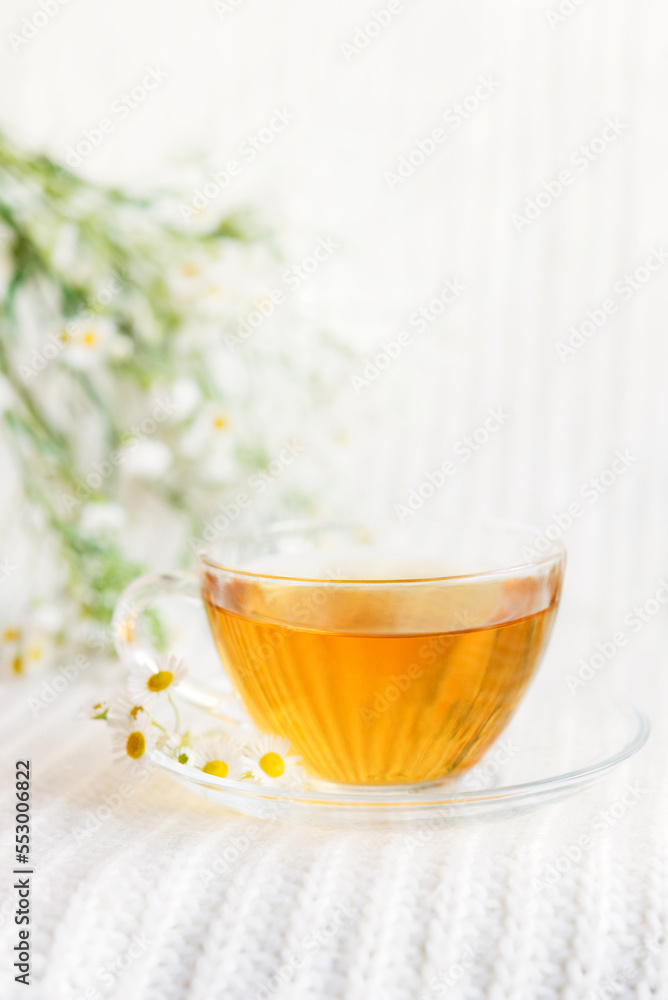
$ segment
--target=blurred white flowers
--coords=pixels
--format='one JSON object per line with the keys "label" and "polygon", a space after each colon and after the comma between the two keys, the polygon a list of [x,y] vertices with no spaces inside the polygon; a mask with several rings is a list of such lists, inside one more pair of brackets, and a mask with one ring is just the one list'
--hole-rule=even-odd
{"label": "blurred white flowers", "polygon": [[183,420],[192,414],[200,402],[202,397],[201,389],[193,379],[183,378],[174,382],[169,388],[169,396],[172,402],[176,416],[179,420]]}
{"label": "blurred white flowers", "polygon": [[79,523],[81,531],[87,535],[93,536],[105,532],[115,532],[124,526],[127,521],[127,513],[119,504],[110,502],[96,502],[84,504],[81,510]]}
{"label": "blurred white flowers", "polygon": [[156,480],[161,478],[171,466],[173,461],[173,455],[171,449],[166,443],[156,440],[145,440],[140,442],[136,441],[122,449],[120,462],[126,475],[137,478],[149,480]]}
{"label": "blurred white flowers", "polygon": [[[61,603],[68,617],[67,640],[81,645],[76,616],[107,626],[118,594],[137,574],[167,555],[156,543],[169,537],[171,560],[189,560],[213,514],[271,462],[281,441],[295,432],[295,412],[310,400],[326,406],[324,386],[331,384],[331,338],[309,325],[308,334],[288,323],[287,309],[281,311],[282,335],[273,337],[270,322],[245,346],[230,353],[224,335],[280,282],[283,265],[274,238],[252,234],[252,219],[242,213],[219,217],[198,229],[173,225],[170,200],[164,193],[137,195],[76,176],[48,157],[18,148],[0,132],[0,358],[0,411],[11,448],[6,449],[24,517],[20,530],[34,550],[24,564],[40,562],[40,592]],[[289,514],[309,500],[287,477],[271,490],[273,513]]]}
{"label": "blurred white flowers", "polygon": [[172,283],[179,294],[196,305],[199,313],[205,317],[218,316],[224,307],[226,298],[229,294],[227,287],[215,258],[210,255],[202,255],[198,258],[185,261],[172,275]]}
{"label": "blurred white flowers", "polygon": [[52,623],[40,621],[36,615],[32,614],[24,618],[19,617],[14,621],[8,620],[0,628],[0,663],[3,675],[9,674],[16,678],[38,673],[51,667],[54,662],[56,647],[56,635],[59,623],[54,628],[46,627]]}
{"label": "blurred white flowers", "polygon": [[218,404],[210,403],[203,406],[198,416],[191,426],[183,435],[180,442],[180,452],[192,460],[198,460],[207,478],[214,481],[222,481],[230,478],[236,465],[235,450],[236,442],[229,410]]}
{"label": "blurred white flowers", "polygon": [[61,356],[64,362],[74,369],[87,370],[102,364],[111,357],[124,357],[129,353],[130,343],[126,338],[120,336],[114,323],[106,317],[101,316],[72,322],[60,333],[60,339],[66,346]]}

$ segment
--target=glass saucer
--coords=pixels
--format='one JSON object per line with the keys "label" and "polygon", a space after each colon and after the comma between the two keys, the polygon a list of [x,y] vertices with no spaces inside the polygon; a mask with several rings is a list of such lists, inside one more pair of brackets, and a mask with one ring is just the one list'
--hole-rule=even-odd
{"label": "glass saucer", "polygon": [[[561,694],[539,699],[530,694],[503,734],[477,766],[453,779],[421,785],[365,786],[343,785],[310,779],[297,791],[220,778],[183,765],[157,751],[151,755],[155,763],[178,782],[211,801],[253,818],[321,824],[441,822],[536,806],[573,793],[589,785],[638,752],[647,741],[651,727],[645,714],[630,703]],[[236,724],[242,734],[242,722],[227,725],[228,732],[233,733]]]}

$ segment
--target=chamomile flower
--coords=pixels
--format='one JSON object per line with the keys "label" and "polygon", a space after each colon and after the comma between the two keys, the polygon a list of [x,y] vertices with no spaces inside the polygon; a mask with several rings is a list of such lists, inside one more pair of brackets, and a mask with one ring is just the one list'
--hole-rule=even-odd
{"label": "chamomile flower", "polygon": [[156,702],[167,698],[184,679],[187,675],[187,670],[181,660],[173,656],[160,658],[153,666],[143,663],[136,663],[131,666],[131,673],[128,679],[128,689],[131,697],[144,706],[149,707]]}
{"label": "chamomile flower", "polygon": [[3,666],[6,672],[20,677],[23,673],[23,663],[20,651],[20,647],[22,635],[22,627],[18,624],[6,624],[0,631],[0,654]]}
{"label": "chamomile flower", "polygon": [[80,714],[84,719],[93,720],[107,720],[110,706],[109,701],[104,698],[100,698],[95,703],[84,706]]}
{"label": "chamomile flower", "polygon": [[266,735],[261,737],[255,743],[244,748],[243,759],[254,780],[264,785],[274,785],[284,787],[301,785],[303,778],[303,769],[301,765],[301,758],[289,754],[290,744],[287,739],[273,735]]}
{"label": "chamomile flower", "polygon": [[112,738],[112,755],[115,760],[119,760],[127,764],[133,764],[141,770],[148,765],[151,751],[156,747],[156,730],[148,716],[144,718],[145,713],[141,713],[139,717],[126,727],[113,730]]}
{"label": "chamomile flower", "polygon": [[[215,258],[210,252],[183,261],[169,275],[170,285],[174,290],[190,307],[188,311],[207,318],[219,318],[224,304],[230,293],[227,282],[223,280],[224,275]],[[194,211],[202,222],[210,213]]]}
{"label": "chamomile flower", "polygon": [[195,751],[199,759],[198,767],[205,773],[219,777],[237,781],[241,779],[248,771],[248,767],[243,760],[240,746],[226,736],[222,736],[203,739],[196,744]]}
{"label": "chamomile flower", "polygon": [[140,719],[151,721],[151,715],[147,708],[137,699],[130,697],[125,693],[121,693],[109,704],[106,719],[113,728],[125,729]]}
{"label": "chamomile flower", "polygon": [[196,748],[191,745],[188,740],[176,733],[168,738],[162,747],[164,753],[184,766],[197,767],[201,767],[201,758]]}
{"label": "chamomile flower", "polygon": [[178,297],[195,306],[202,292],[205,279],[206,260],[199,258],[191,258],[179,262],[178,266],[171,269],[168,278],[170,287],[174,290]]}
{"label": "chamomile flower", "polygon": [[212,435],[218,435],[229,430],[230,422],[229,414],[221,407],[212,407],[207,414],[211,430]]}
{"label": "chamomile flower", "polygon": [[7,672],[16,677],[39,673],[51,665],[54,655],[54,636],[30,622],[5,625],[0,632],[0,661]]}
{"label": "chamomile flower", "polygon": [[105,317],[93,317],[89,319],[82,317],[69,324],[67,329],[61,332],[60,339],[66,348],[63,358],[70,367],[80,370],[88,370],[103,363],[109,355],[114,354],[114,347],[118,337],[115,326],[111,320]]}
{"label": "chamomile flower", "polygon": [[22,655],[25,669],[29,672],[35,670],[43,669],[50,665],[53,655],[53,640],[51,636],[40,629],[31,628],[24,633],[22,644]]}
{"label": "chamomile flower", "polygon": [[235,436],[232,430],[230,411],[220,404],[212,402],[203,405],[192,423],[181,437],[179,447],[182,454],[190,460],[201,460],[208,476],[218,480],[227,478],[235,466]]}

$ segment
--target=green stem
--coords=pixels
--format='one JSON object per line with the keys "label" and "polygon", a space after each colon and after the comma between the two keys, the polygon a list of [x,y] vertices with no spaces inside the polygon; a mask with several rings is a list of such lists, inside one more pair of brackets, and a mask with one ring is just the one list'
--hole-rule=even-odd
{"label": "green stem", "polygon": [[169,701],[173,709],[175,717],[175,729],[178,733],[180,729],[180,720],[178,710],[170,694],[168,696]]}

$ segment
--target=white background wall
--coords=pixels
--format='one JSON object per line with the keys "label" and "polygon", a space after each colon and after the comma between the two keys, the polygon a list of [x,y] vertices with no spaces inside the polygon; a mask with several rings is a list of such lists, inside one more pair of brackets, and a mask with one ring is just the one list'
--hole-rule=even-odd
{"label": "white background wall", "polygon": [[[427,304],[446,276],[464,281],[468,290],[373,384],[358,393],[349,385],[330,414],[304,415],[303,422],[316,421],[321,447],[330,449],[335,496],[323,488],[322,508],[391,510],[484,419],[489,407],[503,406],[511,416],[504,426],[424,509],[465,509],[548,525],[574,501],[582,501],[584,513],[563,536],[570,552],[568,606],[595,615],[599,637],[655,591],[666,566],[668,480],[666,403],[668,262],[626,302],[613,291],[616,281],[642,264],[653,247],[668,246],[667,179],[668,12],[658,1],[584,0],[551,27],[547,14],[558,9],[557,0],[404,1],[388,27],[348,61],[341,48],[383,3],[244,0],[222,18],[210,2],[72,0],[16,52],[8,37],[40,9],[34,0],[5,0],[0,13],[0,120],[18,138],[61,156],[155,65],[169,76],[85,161],[81,168],[100,179],[146,185],[167,182],[193,189],[238,153],[240,143],[268,122],[275,107],[286,108],[296,119],[213,203],[213,213],[249,201],[284,231],[296,261],[321,237],[331,233],[342,246],[303,288],[298,303],[307,322],[343,333],[360,353],[351,375],[403,328],[413,310]],[[473,93],[480,75],[491,75],[500,87],[404,184],[391,191],[385,173],[438,123],[445,109]],[[575,355],[561,360],[554,345],[612,295],[620,308]],[[570,164],[575,181],[520,234],[511,216]],[[594,504],[580,495],[587,481],[610,465],[618,448],[636,456],[629,470]],[[570,155],[600,135],[608,117],[622,119],[625,129],[584,172],[574,171]],[[336,419],[347,427],[344,445],[326,427]]]}

